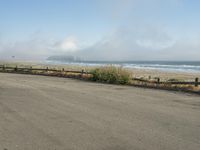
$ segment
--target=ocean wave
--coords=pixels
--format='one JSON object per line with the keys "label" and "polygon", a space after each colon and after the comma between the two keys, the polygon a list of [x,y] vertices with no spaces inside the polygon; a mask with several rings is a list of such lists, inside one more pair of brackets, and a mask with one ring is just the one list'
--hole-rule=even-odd
{"label": "ocean wave", "polygon": [[45,61],[45,63],[52,64],[57,64],[55,65],[62,64],[71,65],[88,66],[103,66],[111,64],[115,66],[121,66],[125,68],[142,69],[157,70],[166,71],[170,71],[177,72],[175,71],[184,72],[199,72],[200,74],[200,63],[199,61],[199,65],[196,61],[193,66],[192,63],[193,62],[188,62],[188,65],[186,62],[182,62],[182,65],[179,61],[178,64],[176,61],[174,64],[171,62],[166,62],[166,64],[165,65],[162,61],[160,64],[157,62],[151,62],[147,63],[141,62],[134,63],[128,62],[130,63],[122,62],[68,62],[50,61]]}

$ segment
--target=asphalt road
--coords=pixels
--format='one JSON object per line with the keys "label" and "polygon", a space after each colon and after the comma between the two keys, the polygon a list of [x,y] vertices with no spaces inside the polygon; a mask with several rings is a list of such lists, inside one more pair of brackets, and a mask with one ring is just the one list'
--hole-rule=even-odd
{"label": "asphalt road", "polygon": [[138,88],[123,86],[101,84],[81,81],[63,78],[23,75],[0,73],[0,150],[200,150],[200,96],[164,91]]}

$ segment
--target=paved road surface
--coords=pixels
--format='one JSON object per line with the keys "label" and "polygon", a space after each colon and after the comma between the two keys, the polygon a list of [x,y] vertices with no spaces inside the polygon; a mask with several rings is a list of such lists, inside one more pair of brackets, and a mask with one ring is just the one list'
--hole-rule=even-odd
{"label": "paved road surface", "polygon": [[121,86],[99,84],[69,79],[26,75],[6,74],[0,73],[0,150],[200,150],[200,98],[199,96],[155,90]]}

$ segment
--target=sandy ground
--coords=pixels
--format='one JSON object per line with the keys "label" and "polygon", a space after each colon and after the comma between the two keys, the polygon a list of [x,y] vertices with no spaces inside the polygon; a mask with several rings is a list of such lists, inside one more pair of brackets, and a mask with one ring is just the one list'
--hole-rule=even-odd
{"label": "sandy ground", "polygon": [[[133,77],[140,77],[149,78],[150,75],[152,79],[153,78],[157,78],[158,77],[162,79],[160,80],[176,79],[192,81],[194,81],[196,77],[200,78],[200,73],[196,72],[174,72],[164,71],[149,69],[139,69],[131,68],[127,69],[133,74]],[[31,66],[35,68],[44,68],[48,67],[49,68],[60,69],[64,68],[66,70],[74,70],[79,71],[84,70],[88,71],[97,67],[87,66],[72,65],[62,64],[57,65],[47,64],[35,62],[31,62],[11,61],[0,61],[0,64],[5,64],[8,66],[10,66],[15,67],[16,65],[19,67],[29,67]]]}
{"label": "sandy ground", "polygon": [[199,96],[172,92],[155,90],[113,85],[100,84],[64,78],[49,77],[0,73],[0,149],[3,150],[199,150],[200,146],[200,100]]}

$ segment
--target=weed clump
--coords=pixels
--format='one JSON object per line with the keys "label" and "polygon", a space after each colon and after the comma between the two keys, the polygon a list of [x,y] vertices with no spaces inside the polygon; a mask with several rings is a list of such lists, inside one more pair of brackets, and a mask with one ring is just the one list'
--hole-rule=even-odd
{"label": "weed clump", "polygon": [[94,69],[91,71],[92,75],[91,79],[94,81],[105,82],[103,83],[119,84],[128,84],[130,82],[131,78],[131,74],[128,70],[121,68],[123,67],[108,66],[104,66],[106,67],[102,67]]}

